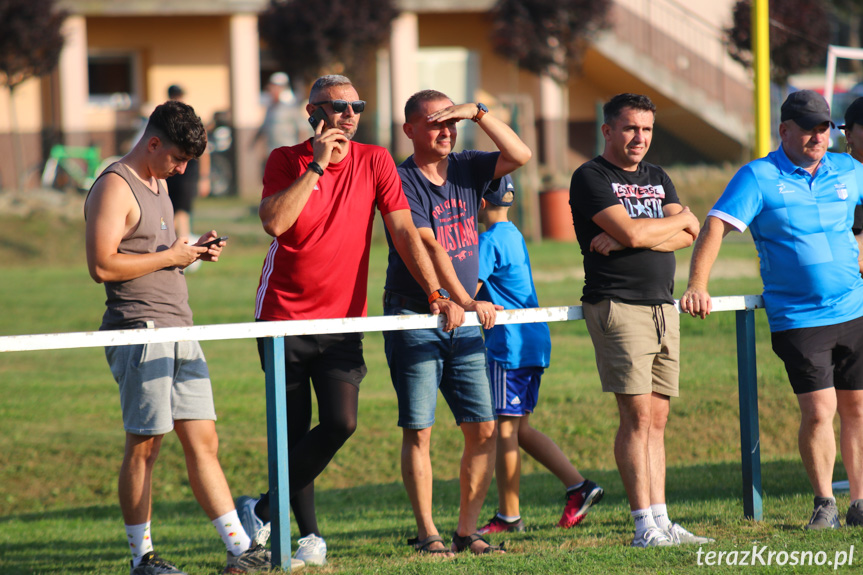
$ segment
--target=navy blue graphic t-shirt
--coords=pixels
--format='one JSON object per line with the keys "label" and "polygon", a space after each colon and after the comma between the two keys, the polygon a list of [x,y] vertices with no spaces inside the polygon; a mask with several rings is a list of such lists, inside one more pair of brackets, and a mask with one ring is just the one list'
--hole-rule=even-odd
{"label": "navy blue graphic t-shirt", "polygon": [[[481,152],[472,150],[450,154],[448,160],[447,181],[441,186],[434,185],[422,174],[411,156],[398,167],[405,194],[411,207],[413,222],[417,228],[431,228],[440,244],[448,254],[461,284],[472,297],[476,289],[479,262],[477,214],[482,196],[492,179],[500,152]],[[385,289],[420,302],[428,300],[425,292],[413,277],[396,250],[388,231],[389,256]]]}

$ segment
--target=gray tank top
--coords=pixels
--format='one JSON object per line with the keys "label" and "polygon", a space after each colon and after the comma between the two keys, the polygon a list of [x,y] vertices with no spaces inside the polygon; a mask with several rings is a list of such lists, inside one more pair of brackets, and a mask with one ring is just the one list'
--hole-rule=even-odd
{"label": "gray tank top", "polygon": [[[105,330],[145,327],[149,321],[152,327],[176,327],[193,325],[192,313],[188,303],[187,285],[182,270],[177,267],[168,267],[131,280],[119,282],[105,282],[107,308],[100,329]],[[117,162],[108,167],[103,173],[115,173],[127,182],[140,208],[141,216],[138,226],[129,236],[120,242],[118,252],[126,254],[144,254],[167,250],[176,240],[173,219],[173,208],[168,194],[162,182],[158,181],[159,193],[155,194],[124,164]]]}

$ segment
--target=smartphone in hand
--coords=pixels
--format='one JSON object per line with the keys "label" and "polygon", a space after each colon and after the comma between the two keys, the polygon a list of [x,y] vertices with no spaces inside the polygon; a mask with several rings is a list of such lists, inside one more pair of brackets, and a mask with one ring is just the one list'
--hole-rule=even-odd
{"label": "smartphone in hand", "polygon": [[315,110],[313,114],[308,118],[308,120],[313,130],[316,130],[320,122],[323,121],[325,125],[323,129],[326,129],[329,125],[327,121],[327,115],[323,108],[319,106]]}
{"label": "smartphone in hand", "polygon": [[221,236],[208,241],[204,243],[199,245],[198,247],[202,247],[209,248],[209,247],[229,239],[229,236]]}

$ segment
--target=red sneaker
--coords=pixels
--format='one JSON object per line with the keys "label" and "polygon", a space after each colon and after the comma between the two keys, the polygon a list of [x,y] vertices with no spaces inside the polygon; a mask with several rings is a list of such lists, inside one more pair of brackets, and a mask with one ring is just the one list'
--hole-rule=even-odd
{"label": "red sneaker", "polygon": [[604,494],[603,489],[595,483],[589,480],[585,480],[584,484],[580,489],[567,492],[567,502],[558,526],[564,528],[570,528],[575,526],[583,520],[587,513],[590,507],[601,500]]}
{"label": "red sneaker", "polygon": [[508,532],[521,532],[525,531],[525,526],[523,521],[520,517],[518,520],[512,522],[508,522],[501,518],[496,514],[488,523],[477,531],[481,535],[493,533]]}

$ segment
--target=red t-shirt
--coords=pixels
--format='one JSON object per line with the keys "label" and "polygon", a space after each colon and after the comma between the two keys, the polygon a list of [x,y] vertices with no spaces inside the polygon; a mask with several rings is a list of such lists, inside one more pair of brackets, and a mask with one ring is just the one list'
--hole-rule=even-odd
{"label": "red t-shirt", "polygon": [[[410,209],[392,158],[385,149],[377,146],[351,142],[347,156],[341,162],[329,164],[294,225],[271,244],[264,262],[256,299],[255,318],[263,320],[281,320],[359,317],[367,315],[367,282],[370,243],[376,205],[383,215],[393,211]],[[266,164],[262,197],[266,198],[287,188],[306,171],[308,165],[313,159],[311,140],[295,146],[277,148],[271,154]]]}

